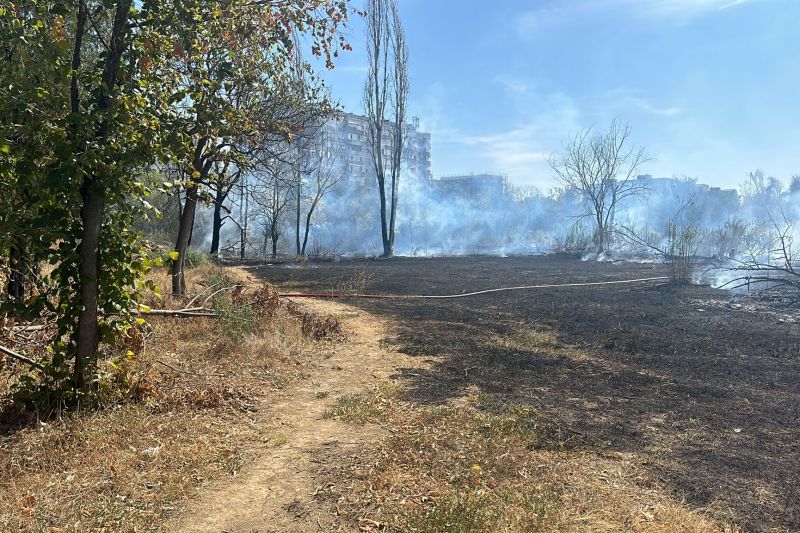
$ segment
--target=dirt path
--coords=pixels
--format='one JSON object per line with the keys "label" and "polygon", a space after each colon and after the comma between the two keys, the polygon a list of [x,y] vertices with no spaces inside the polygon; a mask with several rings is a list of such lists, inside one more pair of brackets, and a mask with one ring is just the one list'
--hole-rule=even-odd
{"label": "dirt path", "polygon": [[381,346],[380,340],[385,337],[388,326],[385,321],[340,303],[312,301],[305,304],[315,311],[339,316],[349,336],[346,342],[334,346],[321,357],[315,358],[315,365],[307,378],[283,391],[280,397],[267,398],[272,403],[261,407],[261,423],[269,429],[270,443],[233,478],[224,479],[212,485],[178,517],[165,526],[164,531],[201,532],[256,533],[294,531],[327,531],[332,521],[328,509],[321,508],[312,498],[316,485],[310,473],[312,462],[339,449],[344,453],[351,453],[359,447],[384,437],[383,428],[368,425],[357,427],[322,416],[340,395],[365,392],[378,383],[388,381],[398,367],[420,365],[409,357]]}

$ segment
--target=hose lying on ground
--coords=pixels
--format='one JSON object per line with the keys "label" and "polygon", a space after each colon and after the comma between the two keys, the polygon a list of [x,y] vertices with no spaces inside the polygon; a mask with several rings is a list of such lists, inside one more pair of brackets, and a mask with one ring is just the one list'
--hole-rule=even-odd
{"label": "hose lying on ground", "polygon": [[359,294],[337,293],[280,293],[279,297],[290,298],[349,298],[372,299],[451,299],[469,297],[498,292],[567,287],[580,287],[614,285],[650,282],[671,279],[662,275],[661,277],[642,278],[638,279],[597,282],[534,285],[496,288],[466,293],[443,295],[410,295],[388,294]]}

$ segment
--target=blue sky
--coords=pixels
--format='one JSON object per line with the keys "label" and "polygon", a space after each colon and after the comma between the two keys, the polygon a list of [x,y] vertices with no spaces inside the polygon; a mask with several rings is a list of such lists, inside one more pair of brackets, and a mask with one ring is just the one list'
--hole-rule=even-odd
{"label": "blue sky", "polygon": [[[544,158],[580,129],[591,126],[603,128],[615,118],[630,124],[635,144],[645,146],[655,160],[644,169],[658,176],[686,175],[714,185],[735,186],[744,180],[747,171],[759,168],[786,181],[800,170],[800,0],[461,0],[399,0],[410,50],[411,112],[421,118],[423,128],[433,134],[433,175],[489,170],[507,173],[514,182],[547,188],[556,184]],[[354,51],[341,58],[335,71],[325,74],[333,93],[348,111],[361,112],[361,88],[366,72],[363,24],[355,19],[348,30]]]}

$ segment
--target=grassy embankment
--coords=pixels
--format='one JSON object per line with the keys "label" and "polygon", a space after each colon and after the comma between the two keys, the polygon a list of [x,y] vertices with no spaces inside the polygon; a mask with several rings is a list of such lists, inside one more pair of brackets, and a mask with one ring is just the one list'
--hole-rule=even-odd
{"label": "grassy embankment", "polygon": [[[34,412],[4,428],[0,440],[0,531],[150,531],[211,479],[234,474],[247,460],[251,450],[276,438],[256,422],[260,403],[271,394],[300,377],[318,342],[338,326],[278,304],[272,289],[250,286],[240,291],[222,291],[205,303],[218,314],[219,318],[183,318],[151,317],[145,326],[120,339],[119,345],[102,347],[110,357],[102,362],[101,390],[104,404],[101,408],[40,420]],[[205,265],[188,271],[189,294],[206,293],[195,305],[204,301],[211,285],[255,284],[246,271]],[[1,384],[5,407],[10,410],[8,391],[23,369],[6,361]],[[182,308],[189,300],[150,296],[147,303],[154,308]],[[162,269],[152,274],[161,287],[169,287],[168,273]]]}

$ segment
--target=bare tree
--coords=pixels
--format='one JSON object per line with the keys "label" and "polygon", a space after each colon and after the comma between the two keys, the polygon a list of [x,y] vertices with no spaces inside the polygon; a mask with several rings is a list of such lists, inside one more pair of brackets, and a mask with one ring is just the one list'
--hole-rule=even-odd
{"label": "bare tree", "polygon": [[262,161],[257,172],[253,173],[249,191],[255,207],[255,215],[263,220],[264,236],[264,253],[266,257],[267,241],[271,241],[272,257],[276,258],[278,243],[283,234],[283,230],[286,222],[287,209],[291,199],[296,161],[289,159],[281,159],[277,157],[272,157]]}
{"label": "bare tree", "polygon": [[230,193],[237,185],[242,174],[242,169],[232,165],[230,160],[224,160],[215,162],[215,168],[216,178],[210,181],[209,187],[213,193],[213,204],[212,237],[210,251],[211,255],[216,256],[219,252],[221,231],[227,220],[234,220],[231,215],[231,209],[226,206],[225,203]]}
{"label": "bare tree", "polygon": [[329,138],[321,128],[313,138],[312,143],[309,147],[307,156],[308,164],[306,168],[307,174],[299,176],[295,186],[294,196],[296,201],[296,239],[297,255],[301,257],[305,256],[313,217],[324,196],[334,188],[341,180],[344,174],[344,169],[339,165],[343,164],[339,156],[339,149],[335,139]]}
{"label": "bare tree", "polygon": [[795,240],[798,236],[795,220],[791,219],[782,206],[779,204],[774,208],[777,213],[767,210],[766,220],[752,224],[744,237],[744,253],[739,257],[729,259],[725,265],[718,265],[715,269],[730,272],[730,279],[721,287],[730,288],[759,288],[783,294],[793,293],[795,300],[800,292],[800,252],[795,245]]}
{"label": "bare tree", "polygon": [[650,231],[646,228],[639,230],[630,225],[620,225],[614,230],[625,239],[634,245],[657,254],[668,265],[673,282],[682,285],[691,283],[698,266],[698,251],[702,236],[699,219],[699,211],[693,194],[681,202],[675,212],[666,223],[663,232]]}
{"label": "bare tree", "polygon": [[[396,0],[369,0],[366,8],[367,28],[368,76],[364,87],[363,102],[368,121],[368,134],[373,164],[377,177],[380,199],[381,233],[383,248],[383,257],[392,257],[394,250],[399,181],[406,136],[405,125],[406,109],[409,90],[408,67],[408,50]],[[389,181],[387,191],[387,176]]]}
{"label": "bare tree", "polygon": [[559,152],[551,155],[548,162],[564,185],[579,192],[587,211],[582,216],[591,218],[594,226],[593,243],[597,253],[605,252],[612,236],[612,230],[617,209],[626,199],[643,194],[646,189],[636,178],[641,166],[650,160],[644,149],[630,146],[630,127],[615,120],[605,132],[595,133],[589,128],[580,132]]}

